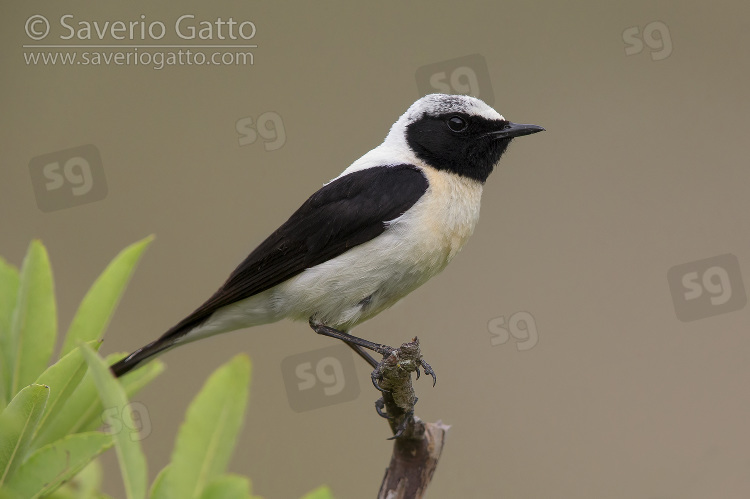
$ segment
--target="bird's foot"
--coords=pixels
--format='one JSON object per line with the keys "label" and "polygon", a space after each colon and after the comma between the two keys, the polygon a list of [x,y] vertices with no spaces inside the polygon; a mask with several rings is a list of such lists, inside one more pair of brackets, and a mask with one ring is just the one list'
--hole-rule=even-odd
{"label": "bird's foot", "polygon": [[386,383],[386,388],[381,386],[384,379],[387,378],[396,383],[400,384],[404,377],[409,376],[411,372],[416,371],[416,376],[418,380],[421,375],[420,367],[429,375],[433,377],[433,387],[436,383],[436,375],[433,369],[421,356],[419,348],[419,340],[415,337],[412,342],[404,343],[397,349],[383,345],[384,357],[382,361],[380,361],[372,372],[371,377],[372,382],[376,389],[382,392],[388,390],[387,386],[393,383]]}
{"label": "bird's foot", "polygon": [[374,387],[378,390],[382,392],[387,391],[380,386],[380,382],[384,379],[385,370],[390,368],[390,364],[393,364],[393,362],[389,360],[396,350],[388,346],[389,350],[385,353],[383,353],[383,359],[375,367],[371,374],[371,380]]}
{"label": "bird's foot", "polygon": [[414,413],[413,409],[405,414],[402,420],[398,426],[397,426],[393,436],[388,438],[388,440],[393,440],[399,438],[403,435],[409,424],[413,421],[414,417]]}
{"label": "bird's foot", "polygon": [[[437,385],[436,384],[436,375],[434,371],[431,366],[427,362],[420,358],[420,364],[424,370],[425,374],[432,376],[433,380],[433,386]],[[416,378],[419,379],[421,373],[418,365],[416,368]]]}
{"label": "bird's foot", "polygon": [[[388,414],[384,409],[386,408],[386,404],[383,397],[381,397],[375,401],[375,406],[377,414],[382,418],[391,420],[396,417]],[[413,403],[414,406],[418,402],[418,398],[416,396]]]}
{"label": "bird's foot", "polygon": [[375,401],[375,407],[377,414],[381,417],[385,419],[392,419],[392,417],[387,414],[388,413],[383,411],[385,404],[383,397],[381,397]]}

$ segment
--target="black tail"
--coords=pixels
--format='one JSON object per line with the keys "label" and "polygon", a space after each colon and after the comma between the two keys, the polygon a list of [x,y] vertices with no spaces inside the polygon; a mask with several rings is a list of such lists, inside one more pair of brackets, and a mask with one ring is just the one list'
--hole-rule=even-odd
{"label": "black tail", "polygon": [[116,377],[120,377],[134,369],[144,362],[149,360],[173,346],[174,340],[170,338],[161,338],[135,351],[126,357],[111,366],[110,369]]}

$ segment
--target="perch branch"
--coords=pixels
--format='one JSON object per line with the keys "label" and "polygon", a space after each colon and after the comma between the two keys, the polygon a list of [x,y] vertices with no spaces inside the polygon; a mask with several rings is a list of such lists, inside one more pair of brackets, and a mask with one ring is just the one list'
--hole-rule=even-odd
{"label": "perch branch", "polygon": [[410,373],[417,371],[418,378],[421,356],[418,339],[414,338],[412,342],[402,344],[400,348],[393,350],[384,360],[378,372],[381,377],[379,384],[383,391],[382,398],[375,403],[380,413],[384,407],[387,414],[394,441],[392,457],[382,482],[378,499],[403,499],[422,498],[432,478],[442,451],[446,432],[450,427],[441,423],[425,423],[414,415],[414,406],[417,401]]}

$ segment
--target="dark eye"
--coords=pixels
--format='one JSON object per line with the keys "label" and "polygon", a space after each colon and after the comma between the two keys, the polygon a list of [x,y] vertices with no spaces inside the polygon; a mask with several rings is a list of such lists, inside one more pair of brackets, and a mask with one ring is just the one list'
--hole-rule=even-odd
{"label": "dark eye", "polygon": [[447,120],[447,125],[452,131],[457,132],[461,132],[467,128],[468,124],[466,120],[459,116],[453,116]]}

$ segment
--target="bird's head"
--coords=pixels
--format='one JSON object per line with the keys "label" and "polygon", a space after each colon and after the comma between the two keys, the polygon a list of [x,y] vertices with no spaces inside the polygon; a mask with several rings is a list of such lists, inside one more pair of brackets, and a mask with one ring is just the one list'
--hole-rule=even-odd
{"label": "bird's head", "polygon": [[469,96],[440,94],[430,94],[416,101],[399,119],[392,127],[388,138],[403,143],[420,159],[436,169],[445,170],[483,182],[485,181],[513,138],[542,131],[544,128],[534,125],[512,123],[482,101]]}

